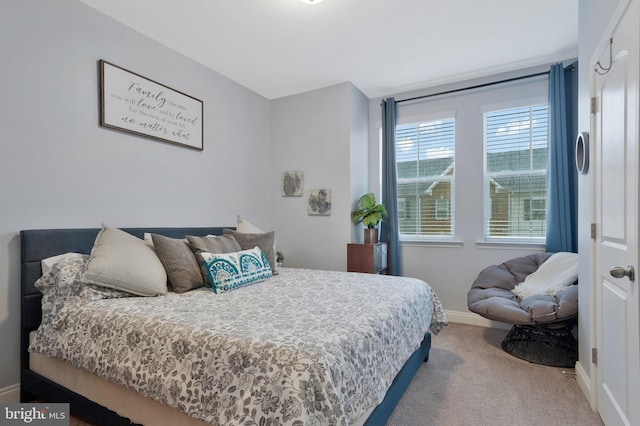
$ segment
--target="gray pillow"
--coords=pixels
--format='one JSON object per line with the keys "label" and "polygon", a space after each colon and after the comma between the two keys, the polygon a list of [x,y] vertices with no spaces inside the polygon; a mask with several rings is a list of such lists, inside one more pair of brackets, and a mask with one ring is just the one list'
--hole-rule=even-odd
{"label": "gray pillow", "polygon": [[152,239],[156,254],[165,268],[170,286],[177,293],[183,293],[204,286],[203,278],[198,263],[194,254],[188,244],[182,239],[176,239],[156,234],[151,234]]}
{"label": "gray pillow", "polygon": [[200,269],[201,275],[205,284],[211,285],[205,262],[199,254],[199,252],[205,252],[218,254],[223,253],[234,253],[242,250],[240,245],[233,236],[228,235],[216,236],[212,235],[206,236],[189,236],[187,238],[189,245],[195,256]]}
{"label": "gray pillow", "polygon": [[83,277],[85,282],[119,290],[141,296],[155,296],[167,293],[167,278],[165,269],[153,250],[142,240],[117,228],[103,227],[96,237]]}
{"label": "gray pillow", "polygon": [[193,251],[196,252],[200,250],[206,251],[212,253],[230,253],[242,250],[240,245],[233,236],[224,235],[222,236],[217,236],[211,235],[209,236],[187,236],[187,239]]}
{"label": "gray pillow", "polygon": [[224,229],[223,231],[225,235],[232,235],[240,245],[243,250],[253,249],[256,245],[264,252],[274,275],[278,274],[276,267],[276,255],[274,247],[274,243],[275,235],[274,231],[263,233],[244,233],[228,229]]}

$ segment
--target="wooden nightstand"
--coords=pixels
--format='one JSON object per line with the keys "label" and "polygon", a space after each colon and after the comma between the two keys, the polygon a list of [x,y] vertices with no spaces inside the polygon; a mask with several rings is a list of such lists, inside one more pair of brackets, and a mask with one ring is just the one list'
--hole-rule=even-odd
{"label": "wooden nightstand", "polygon": [[353,244],[349,243],[347,246],[347,272],[360,272],[377,274],[378,273],[384,274],[388,273],[387,242],[383,242],[375,244]]}

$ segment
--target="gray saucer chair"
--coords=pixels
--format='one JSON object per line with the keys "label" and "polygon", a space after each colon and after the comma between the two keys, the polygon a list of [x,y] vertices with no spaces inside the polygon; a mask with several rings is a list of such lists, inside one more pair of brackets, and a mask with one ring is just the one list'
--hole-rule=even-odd
{"label": "gray saucer chair", "polygon": [[527,276],[537,270],[553,253],[544,253],[515,258],[498,265],[489,266],[479,273],[468,294],[468,306],[470,310],[488,319],[508,323],[514,325],[503,341],[502,348],[508,353],[519,358],[535,363],[558,367],[574,367],[577,360],[577,342],[573,334],[578,310],[578,285],[572,285],[552,296],[544,295],[534,295],[521,299],[511,291],[518,284],[524,281]]}

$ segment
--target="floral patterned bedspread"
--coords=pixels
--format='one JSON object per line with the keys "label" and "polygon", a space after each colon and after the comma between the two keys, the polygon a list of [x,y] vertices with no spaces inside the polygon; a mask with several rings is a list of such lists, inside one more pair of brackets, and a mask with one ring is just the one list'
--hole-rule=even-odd
{"label": "floral patterned bedspread", "polygon": [[155,297],[132,297],[120,292],[82,283],[81,278],[87,256],[63,258],[35,284],[43,293],[43,321],[29,350],[60,359],[212,424],[333,425],[351,424],[383,399],[387,389],[404,363],[419,346],[429,328],[435,334],[447,323],[441,304],[429,286],[417,279],[338,272],[283,268],[279,275],[251,286],[221,294],[206,289]]}

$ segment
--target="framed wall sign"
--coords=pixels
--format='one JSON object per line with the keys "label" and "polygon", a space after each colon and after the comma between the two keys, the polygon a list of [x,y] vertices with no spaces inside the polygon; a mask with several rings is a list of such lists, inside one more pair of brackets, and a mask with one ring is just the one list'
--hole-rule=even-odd
{"label": "framed wall sign", "polygon": [[100,60],[100,126],[111,128],[197,149],[203,151],[203,102],[195,98],[103,60]]}

